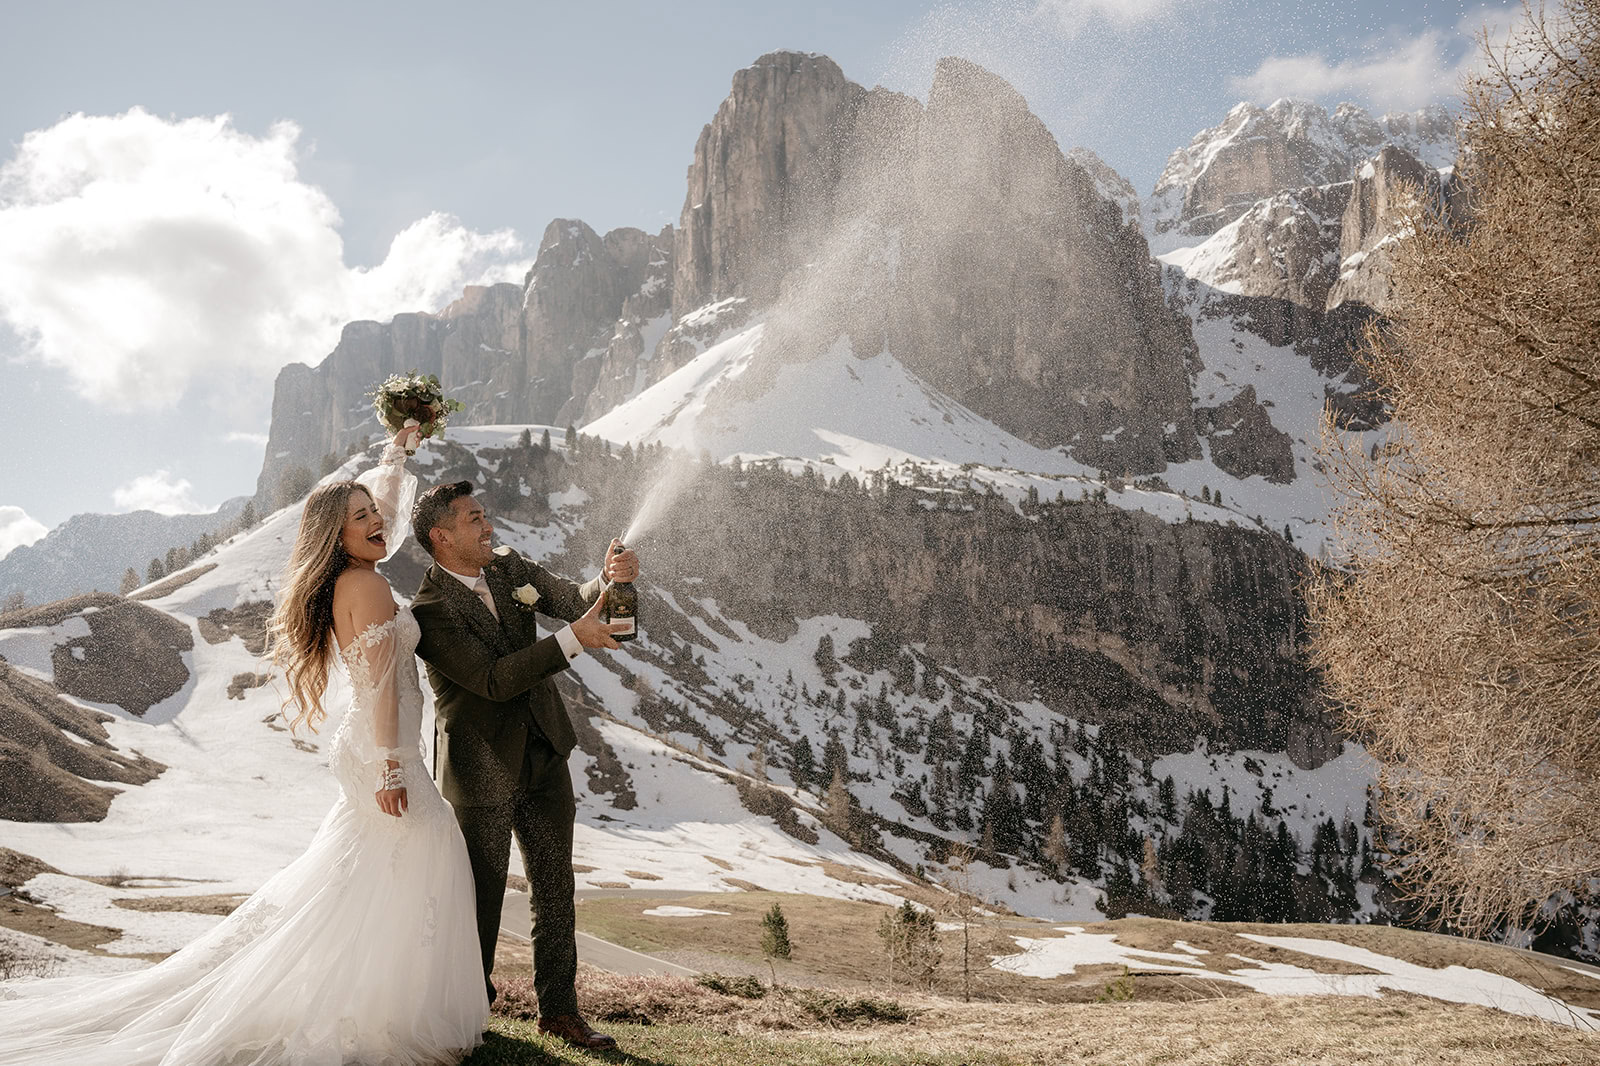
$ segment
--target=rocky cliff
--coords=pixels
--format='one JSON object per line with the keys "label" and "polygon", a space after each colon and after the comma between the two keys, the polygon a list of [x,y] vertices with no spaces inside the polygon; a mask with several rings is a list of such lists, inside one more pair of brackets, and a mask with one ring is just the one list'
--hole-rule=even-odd
{"label": "rocky cliff", "polygon": [[993,74],[960,59],[941,60],[918,131],[915,170],[916,208],[904,239],[891,309],[890,347],[907,366],[967,406],[1024,439],[1044,447],[1064,447],[1085,464],[1145,474],[1199,454],[1189,416],[1188,369],[1195,347],[1187,322],[1168,309],[1142,233],[1124,223],[1121,208],[1101,197],[1092,176],[1065,158],[1051,134],[1016,92]]}
{"label": "rocky cliff", "polygon": [[469,286],[462,297],[437,314],[403,313],[386,323],[358,322],[347,325],[336,348],[316,367],[293,363],[282,370],[275,384],[269,439],[256,497],[272,505],[274,490],[287,470],[298,465],[315,471],[369,441],[379,430],[367,392],[389,374],[413,371],[438,375],[444,390],[467,406],[455,419],[464,424],[582,421],[589,406],[639,387],[635,371],[651,321],[660,322],[670,299],[672,228],[655,235],[624,227],[601,236],[581,221],[560,219],[550,222],[524,285]]}
{"label": "rocky cliff", "polygon": [[[1129,751],[1141,757],[1191,749],[1198,736],[1224,747],[1286,752],[1301,766],[1316,766],[1339,750],[1338,736],[1302,656],[1305,612],[1297,591],[1305,556],[1270,532],[1202,522],[1170,522],[1088,500],[1045,503],[1020,510],[998,496],[887,482],[879,493],[851,480],[835,484],[752,465],[739,471],[713,466],[699,470],[661,510],[648,540],[652,589],[669,591],[673,605],[714,600],[719,613],[765,639],[789,640],[801,619],[832,615],[870,622],[875,643],[886,648],[916,647],[941,668],[985,679],[1009,700],[1039,700],[1055,714],[1107,726]],[[591,502],[561,564],[575,571],[603,550],[608,530],[623,528],[658,475],[652,465],[587,462],[571,471]],[[641,609],[654,616],[656,653],[678,644],[676,608],[654,601]],[[680,634],[689,643],[704,639],[691,625]]]}
{"label": "rocky cliff", "polygon": [[1352,300],[1382,311],[1390,298],[1390,251],[1402,235],[1398,227],[1406,206],[1413,202],[1442,205],[1445,199],[1445,184],[1436,168],[1427,166],[1401,147],[1386,146],[1360,167],[1354,178],[1352,192],[1340,221],[1339,266],[1338,279],[1325,300],[1330,309]]}
{"label": "rocky cliff", "polygon": [[627,228],[601,236],[577,219],[551,222],[524,285],[472,290],[443,313],[399,315],[390,324],[355,323],[321,366],[285,368],[275,392],[271,438],[257,492],[267,495],[290,465],[316,467],[375,433],[362,393],[387,373],[414,369],[435,374],[467,405],[462,422],[585,422],[656,382],[705,347],[712,319],[724,328],[753,314],[768,314],[793,359],[805,359],[845,332],[864,355],[890,347],[901,361],[962,402],[1034,444],[1067,449],[1087,464],[1140,474],[1197,455],[1186,384],[1195,349],[1184,319],[1168,310],[1143,237],[1101,189],[1114,173],[1070,161],[1019,94],[995,75],[957,58],[939,62],[926,109],[912,97],[852,84],[827,57],[775,52],[735,75],[731,92],[695,144],[680,225],[653,237]]}
{"label": "rocky cliff", "polygon": [[697,139],[687,177],[687,191],[676,239],[672,305],[675,318],[716,300],[739,296],[770,302],[795,253],[794,243],[826,223],[833,194],[839,185],[841,150],[865,93],[826,56],[780,52],[764,56],[735,75],[730,93]]}
{"label": "rocky cliff", "polygon": [[1346,181],[1361,163],[1387,145],[1398,145],[1433,167],[1447,166],[1454,160],[1454,115],[1444,107],[1431,107],[1418,112],[1387,114],[1376,120],[1356,105],[1342,104],[1331,114],[1316,104],[1282,98],[1265,109],[1245,102],[1235,106],[1218,126],[1199,132],[1189,145],[1174,152],[1159,178],[1147,210],[1157,234],[1176,230],[1188,236],[1207,237],[1240,216],[1257,201],[1279,192]]}

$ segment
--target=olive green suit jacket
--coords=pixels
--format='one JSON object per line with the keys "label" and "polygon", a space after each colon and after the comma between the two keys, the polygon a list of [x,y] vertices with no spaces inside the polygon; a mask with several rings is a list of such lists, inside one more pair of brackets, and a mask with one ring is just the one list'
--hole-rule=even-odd
{"label": "olive green suit jacket", "polygon": [[[543,739],[564,758],[575,746],[575,736],[566,708],[552,678],[570,665],[554,634],[539,637],[534,618],[535,611],[567,623],[583,616],[605,586],[600,578],[580,586],[512,553],[497,556],[483,571],[499,615],[498,621],[476,594],[436,564],[426,572],[411,608],[422,632],[418,648],[436,699],[435,773],[442,796],[454,805],[481,806],[507,804],[516,793],[528,743]],[[534,608],[519,602],[512,593],[527,584],[539,593]]]}

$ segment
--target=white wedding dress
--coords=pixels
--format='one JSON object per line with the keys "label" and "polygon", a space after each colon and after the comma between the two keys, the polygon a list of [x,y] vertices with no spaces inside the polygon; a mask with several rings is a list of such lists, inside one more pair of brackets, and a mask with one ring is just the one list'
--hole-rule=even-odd
{"label": "white wedding dress", "polygon": [[[66,978],[0,985],[0,1066],[431,1066],[456,1063],[480,1042],[488,1011],[475,918],[474,887],[466,849],[452,811],[434,787],[421,743],[422,701],[414,652],[421,632],[408,607],[389,622],[367,628],[339,656],[350,674],[351,702],[330,743],[330,766],[342,791],[306,851],[207,934],[150,969],[98,978]],[[363,475],[399,545],[396,517],[414,486],[393,448],[380,467]],[[375,800],[383,758],[400,761],[409,807],[399,819],[382,813]]]}

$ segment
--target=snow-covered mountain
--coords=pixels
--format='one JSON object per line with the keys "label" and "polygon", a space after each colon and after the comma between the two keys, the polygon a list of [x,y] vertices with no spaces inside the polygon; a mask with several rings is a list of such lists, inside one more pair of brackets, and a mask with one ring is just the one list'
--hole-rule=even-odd
{"label": "snow-covered mountain", "polygon": [[[1013,89],[972,63],[941,62],[928,102],[853,85],[826,57],[776,52],[744,71],[696,145],[680,225],[657,236],[553,221],[527,283],[472,290],[444,313],[353,325],[320,367],[287,369],[278,384],[263,490],[288,467],[358,448],[377,434],[360,393],[389,370],[435,371],[470,410],[415,462],[424,480],[475,480],[504,542],[580,577],[623,530],[645,558],[644,638],[615,656],[584,656],[563,683],[580,726],[579,883],[727,889],[753,884],[888,901],[894,884],[945,876],[953,844],[977,846],[980,891],[1022,912],[1065,919],[1125,910],[1247,920],[1404,918],[1373,858],[1366,803],[1373,767],[1324,703],[1304,658],[1303,574],[1326,539],[1328,502],[1313,462],[1319,413],[1331,402],[1349,425],[1374,432],[1382,417],[1351,370],[1350,341],[1378,305],[1393,191],[1409,165],[1436,174],[1450,122],[1441,112],[1371,119],[1354,107],[1242,106],[1177,154],[1149,200],[1088,151],[1063,152]],[[129,865],[131,834],[152,832],[170,873],[247,889],[296,852],[330,798],[317,739],[288,737],[272,720],[281,696],[259,656],[259,626],[299,516],[291,506],[146,596],[148,607],[198,639],[167,642],[171,692],[139,709],[73,686],[97,622],[86,606],[0,634],[9,668],[112,716],[104,742],[164,768],[112,800],[102,822],[69,825],[4,823],[8,846],[81,873]],[[414,549],[385,568],[401,592],[414,587],[423,562]]]}
{"label": "snow-covered mountain", "polygon": [[236,497],[210,513],[165,515],[146,510],[120,514],[85,513],[73,516],[34,544],[19,546],[0,559],[0,599],[21,591],[29,602],[38,603],[95,590],[117,592],[126,570],[132,567],[143,580],[151,558],[165,558],[169,548],[188,548],[203,535],[216,535],[236,519],[248,497]]}
{"label": "snow-covered mountain", "polygon": [[1455,160],[1455,115],[1441,105],[1414,112],[1386,114],[1375,120],[1364,109],[1349,103],[1339,105],[1331,115],[1321,106],[1307,101],[1280,99],[1265,109],[1245,102],[1235,106],[1218,126],[1197,133],[1189,145],[1173,152],[1143,210],[1158,250],[1164,251],[1215,232],[1240,216],[1257,201],[1281,192],[1348,181],[1362,164],[1386,145],[1397,146],[1432,168],[1449,167]]}
{"label": "snow-covered mountain", "polygon": [[[1277,622],[1249,590],[1292,553],[1266,534],[1230,530],[1226,523],[1131,516],[1091,500],[1015,507],[901,464],[876,491],[750,463],[737,470],[653,446],[609,449],[585,436],[572,453],[521,445],[518,427],[465,428],[416,459],[422,476],[477,479],[503,541],[576,575],[661,483],[677,486],[640,548],[650,571],[642,639],[615,656],[586,655],[563,682],[579,722],[579,881],[727,890],[742,883],[893,902],[888,886],[941,872],[952,839],[980,844],[979,883],[985,895],[1027,913],[1088,919],[1109,885],[1113,908],[1129,905],[1136,851],[1184,833],[1186,797],[1204,792],[1212,818],[1267,805],[1309,856],[1319,825],[1350,825],[1348,899],[1319,896],[1334,913],[1373,912],[1373,884],[1360,882],[1369,765],[1357,747],[1310,736],[1316,720],[1288,705],[1235,714],[1238,695],[1210,685],[1206,711],[1232,722],[1208,741],[1203,723],[1134,732],[1135,710],[1083,704],[1077,717],[1051,705],[1114,684],[1130,695],[1150,665],[1110,634],[1150,607],[1149,594],[1131,588],[1095,644],[1068,637],[1046,672],[980,671],[983,656],[1016,654],[1018,648],[960,649],[977,631],[998,640],[1000,631],[975,619],[1019,594],[1008,574],[1041,561],[996,560],[991,593],[964,593],[950,605],[919,562],[916,591],[902,586],[909,574],[874,563],[965,533],[977,513],[1012,540],[1054,524],[1053,544],[1117,553],[1176,539],[1192,565],[1239,568],[1237,633],[1201,622],[1195,601],[1186,640],[1270,674]],[[116,795],[98,822],[4,821],[4,845],[66,871],[216,881],[209,891],[249,890],[291,857],[310,835],[333,793],[319,736],[290,736],[276,719],[282,684],[260,658],[260,626],[299,521],[295,504],[227,542],[201,563],[144,592],[145,630],[176,626],[164,690],[154,702],[123,673],[90,692],[63,669],[71,662],[116,666],[117,648],[91,640],[102,604],[77,604],[0,633],[4,670],[57,689],[66,703],[105,714],[106,745],[158,773]],[[128,914],[115,927],[155,923],[117,950],[158,950],[194,930]],[[975,461],[1009,445],[1004,434],[952,406]],[[81,921],[99,906],[34,885],[29,890]],[[1074,854],[1041,859],[1051,816],[1062,817]],[[1186,897],[1202,914],[1237,904],[1220,884]],[[1089,606],[1102,598],[1072,569],[1061,593]],[[44,787],[24,765],[7,764],[7,789]],[[389,572],[403,592],[418,563],[404,554]],[[830,808],[826,797],[836,766],[851,803]],[[1235,749],[1250,728],[1279,753]],[[859,554],[837,541],[839,523],[857,526]],[[793,571],[832,565],[845,568],[824,582]],[[1242,624],[1247,615],[1269,631],[1254,645]],[[1305,863],[1278,876],[1313,882]]]}

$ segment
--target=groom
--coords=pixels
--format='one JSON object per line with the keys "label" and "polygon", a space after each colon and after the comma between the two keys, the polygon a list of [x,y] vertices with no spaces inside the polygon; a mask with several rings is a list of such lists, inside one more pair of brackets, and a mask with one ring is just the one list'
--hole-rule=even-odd
{"label": "groom", "polygon": [[[640,572],[633,552],[607,553],[602,577],[580,586],[504,548],[491,550],[492,530],[468,480],[434,487],[420,497],[412,511],[413,535],[434,559],[411,606],[422,633],[418,648],[435,695],[436,725],[435,767],[441,793],[453,806],[468,849],[476,887],[477,920],[485,979],[491,1001],[497,993],[490,982],[506,886],[511,836],[516,835],[531,893],[534,985],[540,1008],[539,1028],[577,1047],[614,1049],[615,1040],[590,1028],[579,1013],[575,989],[576,964],[574,881],[571,865],[575,800],[566,760],[575,743],[573,728],[552,679],[588,648],[619,648],[611,634],[628,628],[598,621],[605,581],[632,581]],[[570,624],[541,639],[534,622],[534,610]]]}

